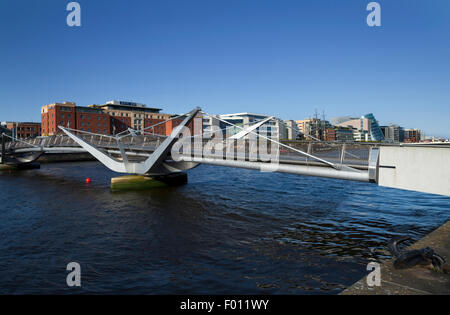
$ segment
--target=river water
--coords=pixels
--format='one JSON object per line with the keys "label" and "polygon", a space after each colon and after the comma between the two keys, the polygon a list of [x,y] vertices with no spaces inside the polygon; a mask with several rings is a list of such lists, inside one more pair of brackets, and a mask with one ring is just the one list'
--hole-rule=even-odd
{"label": "river water", "polygon": [[[75,163],[45,164],[38,170],[0,173],[0,294],[299,294],[337,294],[367,274],[366,267],[369,261],[389,258],[385,242],[394,235],[407,234],[418,240],[450,219],[450,198],[379,187],[373,184],[209,166],[201,166],[189,172],[189,184],[181,187],[162,188],[143,192],[110,193],[109,178],[118,176],[96,162]],[[77,261],[81,267],[81,288],[68,288],[66,265]],[[84,182],[87,177],[93,179],[89,185]]]}

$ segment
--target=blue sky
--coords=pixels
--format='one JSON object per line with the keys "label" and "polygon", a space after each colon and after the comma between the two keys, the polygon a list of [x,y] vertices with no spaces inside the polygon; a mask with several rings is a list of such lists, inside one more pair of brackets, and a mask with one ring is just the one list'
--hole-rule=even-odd
{"label": "blue sky", "polygon": [[397,123],[407,128],[421,128],[429,135],[450,137],[450,0],[398,0],[380,1],[382,13],[382,27],[370,28],[366,23],[368,0],[309,0],[160,0],[79,0],[82,11],[82,27],[69,28],[66,23],[68,0],[44,0],[38,1],[0,0],[0,120],[40,120],[39,107],[57,101],[73,101],[83,106],[115,99],[135,101],[163,108],[165,112],[176,113],[187,112],[196,105],[211,113],[251,112],[275,115],[284,119],[302,119],[313,115],[316,108],[328,118],[346,115],[360,116],[372,111],[382,124]]}

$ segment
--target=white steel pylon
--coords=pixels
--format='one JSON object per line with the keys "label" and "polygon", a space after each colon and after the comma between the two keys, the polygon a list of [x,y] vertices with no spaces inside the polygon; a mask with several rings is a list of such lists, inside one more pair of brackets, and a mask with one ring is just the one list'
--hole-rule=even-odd
{"label": "white steel pylon", "polygon": [[186,162],[182,161],[178,162],[166,160],[174,143],[178,140],[183,128],[187,126],[191,122],[201,109],[197,108],[186,114],[185,118],[144,162],[129,162],[126,153],[121,143],[120,138],[116,138],[119,150],[122,156],[122,160],[115,159],[98,148],[93,144],[89,143],[66,128],[59,126],[60,129],[83,148],[111,170],[115,172],[122,173],[146,175],[166,175],[184,171],[196,167],[199,163]]}

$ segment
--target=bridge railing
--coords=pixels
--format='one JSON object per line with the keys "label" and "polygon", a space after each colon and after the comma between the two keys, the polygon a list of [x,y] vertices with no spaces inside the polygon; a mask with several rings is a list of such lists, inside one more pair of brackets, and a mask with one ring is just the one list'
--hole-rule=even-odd
{"label": "bridge railing", "polygon": [[[288,146],[327,160],[339,161],[340,164],[364,165],[368,164],[370,152],[371,148],[380,146],[378,143],[368,143],[346,142],[328,142],[296,141],[282,141],[282,143]],[[294,156],[298,155],[296,152],[286,149],[281,151],[281,155]]]}
{"label": "bridge railing", "polygon": [[[292,163],[309,164],[313,163],[326,164],[322,161],[330,162],[330,164],[340,164],[364,168],[368,166],[371,147],[381,146],[377,143],[333,142],[293,141],[281,141],[279,146],[266,140],[266,148],[262,149],[260,140],[241,139],[237,140],[226,139],[221,142],[224,159],[229,158],[249,160],[256,157],[256,161],[264,161],[265,159],[260,158],[262,154],[271,154],[273,159],[278,159],[279,163]],[[123,148],[126,152],[141,151],[151,154],[167,137],[145,132],[133,131],[117,136],[104,135],[71,129],[70,132],[97,148],[109,151],[118,151]],[[28,139],[16,139],[5,143],[5,149],[10,151],[23,148],[59,148],[80,147],[77,143],[64,133],[47,137],[39,137]],[[206,157],[204,152],[206,147],[211,146],[210,139],[198,139],[191,138],[192,155]],[[218,158],[215,152],[218,147],[216,143],[211,151],[213,158]],[[231,149],[233,153],[229,154]]]}
{"label": "bridge railing", "polygon": [[[281,141],[279,146],[267,141],[261,142],[257,140],[242,139],[238,140],[234,139],[229,139],[211,144],[211,139],[191,139],[190,146],[190,156],[195,157],[219,159],[231,159],[261,162],[267,162],[269,156],[272,162],[299,164],[322,164],[327,166],[334,165],[345,165],[358,168],[368,168],[370,152],[372,147],[377,146],[377,144],[363,144],[350,142],[346,143],[339,142]],[[186,154],[184,147],[180,146],[177,153],[181,155]]]}
{"label": "bridge railing", "polygon": [[[146,132],[136,131],[132,131],[116,136],[98,134],[72,129],[68,129],[73,135],[96,147],[102,149],[118,149],[122,148],[126,151],[140,150],[141,151],[154,151],[162,142],[166,137]],[[64,134],[61,139],[56,138],[50,140],[50,146],[79,146],[76,142]]]}
{"label": "bridge railing", "polygon": [[40,147],[43,140],[43,138],[41,137],[28,138],[24,139],[19,139],[6,135],[4,136],[8,137],[9,141],[5,142],[5,149],[8,150],[12,150],[18,148],[27,148]]}
{"label": "bridge railing", "polygon": [[166,137],[153,134],[145,132],[139,132],[141,133],[130,134],[120,137],[120,142],[123,146],[125,150],[136,150],[153,151],[163,142]]}

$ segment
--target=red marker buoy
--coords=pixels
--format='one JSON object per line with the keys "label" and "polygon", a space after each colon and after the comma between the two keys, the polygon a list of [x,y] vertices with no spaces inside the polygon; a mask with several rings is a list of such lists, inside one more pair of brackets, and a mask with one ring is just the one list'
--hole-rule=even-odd
{"label": "red marker buoy", "polygon": [[87,184],[91,183],[91,179],[89,178],[87,178],[86,181]]}

